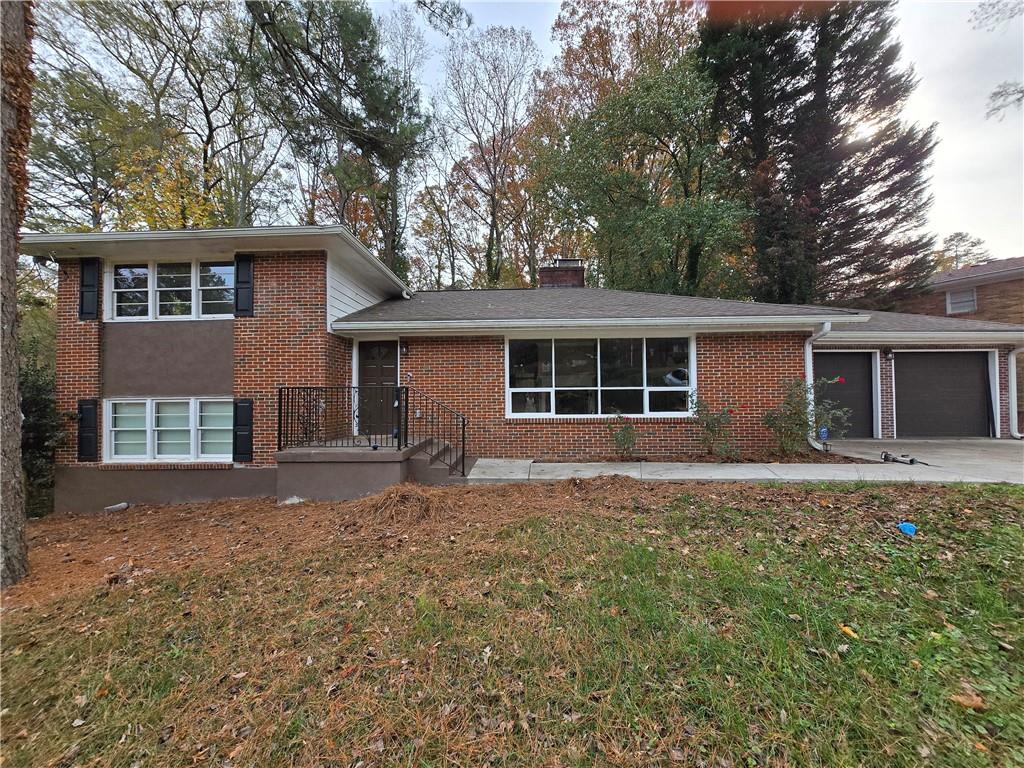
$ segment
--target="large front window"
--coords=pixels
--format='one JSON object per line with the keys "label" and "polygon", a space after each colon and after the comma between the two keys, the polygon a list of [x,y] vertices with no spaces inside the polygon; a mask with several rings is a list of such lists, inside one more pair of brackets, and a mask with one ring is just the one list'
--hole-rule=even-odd
{"label": "large front window", "polygon": [[683,338],[522,339],[508,340],[507,411],[512,416],[687,415],[694,378],[693,339]]}
{"label": "large front window", "polygon": [[107,400],[106,422],[107,426],[107,459],[111,461],[182,461],[203,460],[230,461],[232,457],[233,427],[232,401],[228,399],[170,398],[162,399]]}
{"label": "large front window", "polygon": [[111,308],[108,319],[118,320],[186,319],[232,317],[234,310],[234,261],[193,260],[137,263],[119,263],[112,265],[109,283],[108,304]]}

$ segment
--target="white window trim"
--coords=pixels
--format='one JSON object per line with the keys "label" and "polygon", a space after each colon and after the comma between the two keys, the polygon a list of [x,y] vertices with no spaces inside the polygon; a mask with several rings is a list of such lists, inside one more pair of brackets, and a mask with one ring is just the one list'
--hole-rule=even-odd
{"label": "white window trim", "polygon": [[[228,463],[233,461],[233,454],[201,454],[200,447],[199,408],[201,403],[212,402],[233,404],[233,398],[213,396],[209,397],[164,397],[154,398],[132,397],[114,397],[103,400],[103,462],[119,464],[171,464],[194,463]],[[156,457],[156,436],[155,420],[156,404],[164,402],[189,402],[190,454],[168,457]],[[146,403],[146,453],[144,457],[116,456],[113,452],[113,425],[112,412],[115,403]]]}
{"label": "white window trim", "polygon": [[[693,417],[692,398],[697,389],[696,366],[696,335],[665,336],[659,335],[637,336],[603,335],[581,336],[577,340],[597,340],[597,373],[598,383],[596,387],[562,387],[556,389],[590,390],[598,392],[598,412],[601,407],[600,390],[642,390],[644,412],[640,414],[621,414],[625,419],[684,419]],[[587,420],[605,420],[616,418],[616,414],[555,414],[554,357],[554,342],[568,337],[535,334],[528,335],[505,336],[504,345],[505,419],[510,420],[555,420],[564,421]],[[690,383],[689,387],[647,387],[646,352],[647,339],[687,339],[689,343],[688,360],[688,370]],[[509,345],[512,340],[550,340],[552,344],[552,386],[536,388],[510,388]],[[640,338],[642,342],[642,355],[643,387],[601,387],[601,339]],[[545,413],[517,413],[512,410],[512,392],[518,393],[549,392],[552,411]],[[684,411],[650,411],[649,393],[658,392],[687,392],[688,409]]]}
{"label": "white window trim", "polygon": [[[947,315],[975,313],[978,309],[976,288],[972,287],[965,289],[950,289],[946,291],[946,311]],[[972,305],[971,309],[953,310],[952,305],[952,293],[965,293],[970,290]]]}
{"label": "white window trim", "polygon": [[[104,264],[104,289],[103,312],[105,322],[168,322],[215,319],[232,319],[235,313],[203,314],[201,310],[201,291],[199,287],[199,263],[221,263],[234,262],[234,256],[221,258],[212,257],[143,259],[107,259]],[[156,286],[156,264],[180,263],[191,263],[191,315],[158,316],[158,290]],[[117,317],[114,301],[114,266],[146,266],[148,277],[147,284],[148,312],[146,316],[138,317]]]}

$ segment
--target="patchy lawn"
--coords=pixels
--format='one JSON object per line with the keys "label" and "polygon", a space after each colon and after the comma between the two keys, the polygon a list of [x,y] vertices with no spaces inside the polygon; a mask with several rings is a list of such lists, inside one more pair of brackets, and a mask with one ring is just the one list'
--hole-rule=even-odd
{"label": "patchy lawn", "polygon": [[[35,577],[7,593],[3,621],[3,766],[271,766],[910,765],[1024,765],[1024,490],[1006,487],[672,485],[606,478],[544,485],[427,489],[405,486],[364,502],[276,507],[268,500],[132,510],[116,515],[47,518],[32,525]],[[894,530],[902,518],[920,525],[915,540]]]}

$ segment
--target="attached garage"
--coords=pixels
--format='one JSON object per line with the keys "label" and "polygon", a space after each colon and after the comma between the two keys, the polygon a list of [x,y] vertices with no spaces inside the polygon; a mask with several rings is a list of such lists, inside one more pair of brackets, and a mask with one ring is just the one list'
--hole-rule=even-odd
{"label": "attached garage", "polygon": [[871,438],[876,436],[875,372],[874,352],[831,352],[819,351],[814,354],[814,369],[815,379],[841,379],[837,383],[827,386],[824,395],[828,399],[851,411],[845,438]]}
{"label": "attached garage", "polygon": [[991,403],[991,388],[988,352],[895,352],[894,357],[895,422],[897,438],[924,437],[989,437],[995,435]]}

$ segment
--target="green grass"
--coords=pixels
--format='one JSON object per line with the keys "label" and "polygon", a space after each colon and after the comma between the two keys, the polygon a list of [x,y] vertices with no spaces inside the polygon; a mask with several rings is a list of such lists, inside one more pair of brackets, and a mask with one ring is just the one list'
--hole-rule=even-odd
{"label": "green grass", "polygon": [[[663,506],[632,504],[599,514],[534,516],[509,524],[417,539],[399,551],[358,547],[252,560],[213,573],[185,572],[7,614],[3,623],[3,765],[175,766],[180,765],[422,766],[761,765],[1024,765],[1024,495],[1020,489],[989,486],[906,492],[897,487],[819,486],[745,490],[714,498],[691,493]],[[893,530],[899,517],[917,521],[922,534],[910,541]],[[954,700],[970,686],[985,709],[968,709]]]}

